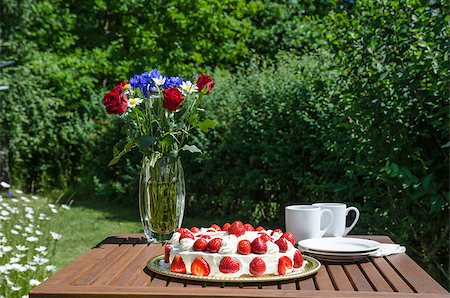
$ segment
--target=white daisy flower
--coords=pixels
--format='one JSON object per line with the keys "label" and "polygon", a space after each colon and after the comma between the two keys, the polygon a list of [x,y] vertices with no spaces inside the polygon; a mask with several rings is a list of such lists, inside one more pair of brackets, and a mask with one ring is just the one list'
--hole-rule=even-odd
{"label": "white daisy flower", "polygon": [[24,216],[27,218],[31,220],[35,219],[34,218],[32,214],[28,213]]}
{"label": "white daisy flower", "polygon": [[14,198],[10,200],[14,203],[18,203],[19,201],[20,200]]}
{"label": "white daisy flower", "polygon": [[61,234],[59,234],[55,232],[50,231],[50,233],[53,239],[57,240],[61,239]]}
{"label": "white daisy flower", "polygon": [[12,287],[11,285],[11,290],[14,292],[20,291],[22,288],[21,286],[17,286],[13,285]]}
{"label": "white daisy flower", "polygon": [[31,202],[27,197],[23,196],[19,197],[21,198],[21,200],[27,203]]}
{"label": "white daisy flower", "polygon": [[39,255],[35,255],[34,257],[33,255],[33,263],[37,265],[41,265],[45,264],[49,262],[49,259],[43,257]]}
{"label": "white daisy flower", "polygon": [[198,88],[196,84],[192,84],[192,82],[190,81],[183,81],[181,88],[187,92],[190,93],[198,92]]}
{"label": "white daisy flower", "polygon": [[130,98],[128,102],[128,106],[129,108],[133,108],[138,105],[144,100],[140,98]]}
{"label": "white daisy flower", "polygon": [[31,237],[27,237],[26,240],[26,241],[31,242],[36,242],[40,239],[39,238],[34,236],[29,236]]}
{"label": "white daisy flower", "polygon": [[27,233],[33,233],[33,229],[29,227],[26,227],[25,230]]}
{"label": "white daisy flower", "polygon": [[5,217],[9,215],[10,213],[6,210],[2,210],[1,212],[0,210],[0,215],[5,216]]}
{"label": "white daisy flower", "polygon": [[51,208],[51,212],[55,214],[58,212],[57,209],[53,208]]}
{"label": "white daisy flower", "polygon": [[22,259],[17,257],[16,257],[12,257],[9,261],[9,263],[17,263]]}
{"label": "white daisy flower", "polygon": [[30,286],[36,286],[40,284],[41,282],[35,279],[31,279],[29,282]]}
{"label": "white daisy flower", "polygon": [[15,227],[13,228],[20,230],[22,230],[22,226],[21,226],[17,224],[13,226]]}
{"label": "white daisy flower", "polygon": [[49,204],[47,205],[51,208],[55,208],[57,207],[53,204]]}
{"label": "white daisy flower", "polygon": [[61,207],[64,209],[69,210],[70,208],[70,206],[66,204],[62,204]]}
{"label": "white daisy flower", "polygon": [[157,86],[161,86],[165,83],[166,79],[165,77],[160,76],[157,78],[153,78],[153,80]]}
{"label": "white daisy flower", "polygon": [[12,234],[17,235],[19,234],[19,232],[13,229],[11,231]]}
{"label": "white daisy flower", "polygon": [[30,207],[25,207],[25,210],[27,213],[34,214],[34,209]]}
{"label": "white daisy flower", "polygon": [[36,266],[28,265],[27,264],[27,269],[31,271],[36,272],[37,268]]}
{"label": "white daisy flower", "polygon": [[23,194],[23,191],[21,190],[15,190],[15,192],[19,194]]}
{"label": "white daisy flower", "polygon": [[36,229],[35,234],[41,236],[39,235],[43,235],[43,232],[39,230],[37,230]]}

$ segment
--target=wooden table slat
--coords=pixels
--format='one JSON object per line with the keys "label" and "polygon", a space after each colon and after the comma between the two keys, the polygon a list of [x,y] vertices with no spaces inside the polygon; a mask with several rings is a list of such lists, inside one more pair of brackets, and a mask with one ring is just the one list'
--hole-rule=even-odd
{"label": "wooden table slat", "polygon": [[343,266],[343,267],[349,277],[349,279],[353,286],[357,291],[367,291],[371,292],[374,291],[371,284],[366,278],[366,277],[360,269],[357,264],[347,264]]}
{"label": "wooden table slat", "polygon": [[352,285],[347,276],[342,266],[340,265],[325,264],[325,266],[329,274],[335,288],[339,291],[354,291],[353,285]]}
{"label": "wooden table slat", "polygon": [[361,270],[366,277],[368,281],[370,281],[376,292],[394,292],[394,291],[389,284],[384,278],[373,264],[370,261],[368,262],[359,263],[358,265]]}
{"label": "wooden table slat", "polygon": [[313,278],[306,278],[308,279],[301,280],[299,283],[300,290],[316,290],[316,289]]}
{"label": "wooden table slat", "polygon": [[164,248],[162,246],[158,245],[153,245],[154,249],[153,249],[150,254],[147,250],[148,255],[148,259],[143,260],[145,261],[141,265],[141,269],[137,271],[134,277],[129,284],[129,286],[139,286],[148,285],[151,283],[151,279],[148,273],[150,270],[147,269],[147,261],[154,257],[155,256],[162,254],[164,252]]}
{"label": "wooden table slat", "polygon": [[318,290],[335,290],[333,283],[324,265],[322,263],[322,267],[318,272],[315,277],[316,286]]}
{"label": "wooden table slat", "polygon": [[395,271],[399,272],[408,284],[419,293],[435,293],[448,294],[448,292],[441,286],[419,266],[408,256],[405,254],[397,254],[386,257],[386,260],[391,264]]}
{"label": "wooden table slat", "polygon": [[395,271],[388,262],[387,262],[385,257],[380,257],[378,258],[371,258],[372,263],[377,267],[378,271],[380,271],[384,276],[387,281],[393,289],[397,292],[412,293],[414,292],[411,288]]}

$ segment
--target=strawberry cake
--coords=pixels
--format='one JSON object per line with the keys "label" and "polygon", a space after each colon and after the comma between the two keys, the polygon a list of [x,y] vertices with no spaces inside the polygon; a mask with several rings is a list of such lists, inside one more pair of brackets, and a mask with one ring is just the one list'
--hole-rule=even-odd
{"label": "strawberry cake", "polygon": [[208,228],[200,228],[194,227],[190,229],[182,228],[177,231],[166,245],[164,261],[159,265],[170,269],[171,272],[201,276],[220,277],[248,277],[261,276],[284,275],[302,270],[305,265],[300,251],[294,247],[295,240],[291,232],[284,232],[280,229],[272,230],[266,230],[261,227],[254,229],[252,225],[243,223],[235,220],[232,224],[226,223],[221,227],[215,224]]}

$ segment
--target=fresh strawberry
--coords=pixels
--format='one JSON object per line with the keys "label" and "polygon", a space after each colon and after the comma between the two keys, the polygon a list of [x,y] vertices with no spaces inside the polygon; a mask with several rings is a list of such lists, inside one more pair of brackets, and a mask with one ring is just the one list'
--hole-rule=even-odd
{"label": "fresh strawberry", "polygon": [[275,240],[275,244],[277,244],[279,248],[280,252],[284,253],[285,252],[288,250],[288,242],[285,238],[281,237],[276,241]]}
{"label": "fresh strawberry", "polygon": [[248,223],[243,225],[245,226],[244,227],[246,231],[254,231],[254,227],[250,224]]}
{"label": "fresh strawberry", "polygon": [[166,245],[165,243],[165,252],[164,261],[165,263],[169,263],[169,259],[171,247],[171,244],[167,243]]}
{"label": "fresh strawberry", "polygon": [[196,251],[205,251],[209,241],[204,238],[199,238],[194,242],[193,246],[193,250]]}
{"label": "fresh strawberry", "polygon": [[296,268],[300,268],[302,266],[303,262],[303,258],[299,250],[296,250],[294,254],[294,263],[293,267]]}
{"label": "fresh strawberry", "polygon": [[259,226],[254,230],[259,231],[264,231],[265,229],[261,226]]}
{"label": "fresh strawberry", "polygon": [[229,256],[225,256],[220,262],[219,267],[219,271],[223,273],[234,273],[240,270],[240,265],[238,261],[234,258]]}
{"label": "fresh strawberry", "polygon": [[172,261],[171,266],[170,265],[171,272],[173,272],[185,274],[186,272],[186,267],[184,262],[181,256],[180,255],[176,255]]}
{"label": "fresh strawberry", "polygon": [[191,272],[193,275],[200,276],[208,276],[210,273],[210,267],[208,263],[201,257],[197,257],[194,261],[191,266]]}
{"label": "fresh strawberry", "polygon": [[220,249],[222,243],[222,239],[220,238],[212,238],[214,239],[210,240],[206,247],[207,251],[211,252],[212,253],[217,253]]}
{"label": "fresh strawberry", "polygon": [[289,257],[285,256],[283,256],[279,258],[278,267],[278,272],[280,275],[284,275],[286,274],[288,270],[292,269],[292,261]]}
{"label": "fresh strawberry", "polygon": [[189,230],[185,228],[180,228],[176,231],[181,234],[182,234],[186,232],[189,232]]}
{"label": "fresh strawberry", "polygon": [[258,237],[251,242],[251,251],[256,254],[263,254],[267,252],[267,246],[265,241],[264,241],[259,237]]}
{"label": "fresh strawberry", "polygon": [[271,236],[272,236],[276,233],[282,233],[284,232],[280,229],[276,229],[272,231]]}
{"label": "fresh strawberry", "polygon": [[227,222],[227,223],[224,224],[221,229],[223,231],[227,231],[231,224]]}
{"label": "fresh strawberry", "polygon": [[208,229],[207,232],[216,232],[216,230],[211,228],[212,229]]}
{"label": "fresh strawberry", "polygon": [[236,221],[232,223],[228,229],[228,234],[237,236],[238,237],[244,234],[246,230],[245,229],[243,223],[240,221]]}
{"label": "fresh strawberry", "polygon": [[281,236],[290,242],[294,245],[295,245],[295,238],[291,232],[286,232]]}
{"label": "fresh strawberry", "polygon": [[249,270],[251,274],[256,275],[256,276],[261,275],[265,272],[266,268],[266,264],[265,264],[264,260],[259,257],[255,257],[250,263],[249,266]]}
{"label": "fresh strawberry", "polygon": [[193,233],[196,233],[200,232],[200,229],[197,227],[193,227],[189,230]]}
{"label": "fresh strawberry", "polygon": [[216,224],[212,224],[211,227],[212,228],[217,231],[220,231],[221,229],[221,227]]}
{"label": "fresh strawberry", "polygon": [[273,242],[273,240],[270,236],[263,232],[262,233],[260,237],[264,242],[271,241],[269,242]]}
{"label": "fresh strawberry", "polygon": [[192,233],[188,231],[189,232],[182,233],[179,239],[180,241],[185,238],[195,239],[194,238],[194,237]]}
{"label": "fresh strawberry", "polygon": [[208,239],[206,240],[211,239],[211,236],[207,235],[201,235],[201,238]]}
{"label": "fresh strawberry", "polygon": [[237,252],[242,255],[247,255],[251,253],[251,244],[249,240],[240,240],[237,246]]}

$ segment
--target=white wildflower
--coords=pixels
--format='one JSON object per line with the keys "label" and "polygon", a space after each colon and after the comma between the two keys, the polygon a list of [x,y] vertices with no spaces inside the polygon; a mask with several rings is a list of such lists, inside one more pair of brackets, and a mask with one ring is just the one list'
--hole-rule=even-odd
{"label": "white wildflower", "polygon": [[22,230],[22,226],[21,226],[17,224],[13,226],[15,227],[13,228],[20,230]]}
{"label": "white wildflower", "polygon": [[10,213],[9,212],[5,210],[1,210],[0,213],[0,215],[5,216],[5,217],[9,215]]}
{"label": "white wildflower", "polygon": [[11,187],[11,185],[4,181],[0,182],[0,184],[2,187],[7,189]]}
{"label": "white wildflower", "polygon": [[39,238],[34,236],[29,236],[31,237],[27,237],[26,240],[27,241],[32,242],[36,242],[40,239]]}
{"label": "white wildflower", "polygon": [[14,203],[18,203],[19,201],[20,200],[14,198],[10,200]]}
{"label": "white wildflower", "polygon": [[36,266],[30,265],[26,265],[28,270],[35,272],[36,272],[37,268]]}
{"label": "white wildflower", "polygon": [[21,198],[21,200],[27,203],[31,202],[27,197],[23,196],[19,197]]}
{"label": "white wildflower", "polygon": [[33,255],[33,263],[37,265],[41,265],[45,264],[49,262],[49,259],[43,257],[39,255],[35,255],[34,257]]}
{"label": "white wildflower", "polygon": [[39,235],[43,235],[43,232],[39,230],[37,230],[36,229],[35,234],[41,236]]}
{"label": "white wildflower", "polygon": [[6,253],[12,251],[12,247],[10,246],[4,246],[1,248],[2,252]]}
{"label": "white wildflower", "polygon": [[46,271],[56,271],[56,266],[52,265],[48,265],[45,267]]}
{"label": "white wildflower", "polygon": [[16,263],[20,262],[21,258],[16,257],[12,257],[11,259],[10,257],[9,263]]}
{"label": "white wildflower", "polygon": [[66,204],[62,204],[61,207],[64,209],[69,210],[70,208],[70,206]]}
{"label": "white wildflower", "polygon": [[153,80],[157,86],[161,86],[165,83],[166,79],[165,77],[160,76],[157,78],[153,78]]}
{"label": "white wildflower", "polygon": [[48,206],[51,208],[55,208],[57,207],[53,204],[49,203]]}
{"label": "white wildflower", "polygon": [[22,288],[21,286],[17,286],[13,285],[12,287],[11,285],[11,290],[14,292],[20,291]]}
{"label": "white wildflower", "polygon": [[30,207],[26,206],[28,207],[25,207],[25,210],[27,213],[34,214],[34,209]]}
{"label": "white wildflower", "polygon": [[139,98],[130,98],[128,102],[128,106],[129,108],[133,108],[141,103],[142,103],[143,99]]}
{"label": "white wildflower", "polygon": [[28,213],[24,216],[27,218],[31,220],[35,219],[34,218],[32,214]]}
{"label": "white wildflower", "polygon": [[43,220],[47,219],[47,216],[45,214],[41,213],[39,215],[39,220]]}
{"label": "white wildflower", "polygon": [[30,227],[26,227],[25,230],[27,233],[33,233],[34,230]]}
{"label": "white wildflower", "polygon": [[32,286],[36,286],[40,284],[40,281],[39,281],[35,279],[31,279],[29,282],[30,285]]}
{"label": "white wildflower", "polygon": [[39,198],[39,197],[34,195],[30,197],[34,200],[40,199]]}
{"label": "white wildflower", "polygon": [[53,239],[57,240],[61,239],[61,234],[59,234],[55,232],[50,231],[50,233]]}
{"label": "white wildflower", "polygon": [[21,190],[15,190],[15,192],[19,194],[23,194],[23,191]]}
{"label": "white wildflower", "polygon": [[47,250],[48,249],[44,246],[40,246],[34,249],[39,252],[43,252]]}
{"label": "white wildflower", "polygon": [[53,208],[51,208],[51,212],[55,214],[58,212],[57,209]]}
{"label": "white wildflower", "polygon": [[20,298],[29,298],[29,295],[24,295]]}
{"label": "white wildflower", "polygon": [[11,231],[12,234],[17,235],[19,234],[19,232],[13,229]]}

